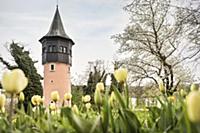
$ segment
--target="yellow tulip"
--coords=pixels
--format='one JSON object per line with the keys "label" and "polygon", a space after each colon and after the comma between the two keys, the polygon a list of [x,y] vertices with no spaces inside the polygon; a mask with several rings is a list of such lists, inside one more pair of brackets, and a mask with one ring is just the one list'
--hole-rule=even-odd
{"label": "yellow tulip", "polygon": [[58,91],[54,91],[52,92],[51,93],[51,100],[55,102],[59,101],[60,97]]}
{"label": "yellow tulip", "polygon": [[174,96],[169,96],[167,99],[169,100],[167,101],[174,102],[176,101],[176,97]]}
{"label": "yellow tulip", "polygon": [[199,87],[199,84],[195,84],[193,83],[190,88],[191,91],[198,91]]}
{"label": "yellow tulip", "polygon": [[23,102],[25,98],[24,93],[22,92],[20,92],[19,99],[20,102]]}
{"label": "yellow tulip", "polygon": [[94,96],[94,100],[95,104],[100,105],[102,104],[102,98],[101,94],[100,89],[96,89],[95,92]]}
{"label": "yellow tulip", "polygon": [[79,114],[79,111],[77,105],[73,105],[72,107],[72,111],[76,114]]}
{"label": "yellow tulip", "polygon": [[1,94],[0,97],[0,109],[4,107],[5,105],[6,100],[6,96],[3,94]]}
{"label": "yellow tulip", "polygon": [[162,79],[159,83],[159,88],[160,92],[165,93],[165,89]]}
{"label": "yellow tulip", "polygon": [[51,105],[49,107],[51,111],[55,111],[56,109],[56,104],[54,102],[49,104]]}
{"label": "yellow tulip", "polygon": [[96,91],[97,89],[101,92],[104,91],[104,86],[103,82],[100,82],[96,84]]}
{"label": "yellow tulip", "polygon": [[82,97],[82,101],[85,103],[90,102],[91,98],[90,95],[84,95],[86,96]]}
{"label": "yellow tulip", "polygon": [[114,92],[112,90],[111,95],[109,99],[109,102],[112,108],[113,107],[114,107],[116,102],[116,98]]}
{"label": "yellow tulip", "polygon": [[72,96],[72,94],[70,93],[65,93],[64,98],[64,99],[68,101],[71,100]]}
{"label": "yellow tulip", "polygon": [[200,92],[198,91],[193,91],[191,92],[190,92],[186,99],[187,109],[188,117],[191,122],[198,123],[200,122],[200,103],[199,105],[200,97]]}
{"label": "yellow tulip", "polygon": [[115,70],[114,75],[114,76],[118,82],[122,83],[126,81],[128,72],[127,73],[127,69],[123,68],[122,68]]}
{"label": "yellow tulip", "polygon": [[184,89],[181,89],[180,92],[181,96],[184,97],[188,94],[187,93]]}
{"label": "yellow tulip", "polygon": [[91,108],[91,103],[86,103],[85,106],[87,110]]}
{"label": "yellow tulip", "polygon": [[2,86],[4,90],[5,88],[5,91],[11,94],[17,94],[25,89],[25,88],[28,84],[28,80],[25,76],[23,71],[20,69],[13,69],[15,70],[5,72],[3,75],[2,80]]}
{"label": "yellow tulip", "polygon": [[41,101],[42,97],[41,99],[41,96],[37,95],[34,95],[31,99],[32,104],[37,106],[40,105]]}
{"label": "yellow tulip", "polygon": [[0,110],[2,113],[5,113],[5,107],[2,107]]}

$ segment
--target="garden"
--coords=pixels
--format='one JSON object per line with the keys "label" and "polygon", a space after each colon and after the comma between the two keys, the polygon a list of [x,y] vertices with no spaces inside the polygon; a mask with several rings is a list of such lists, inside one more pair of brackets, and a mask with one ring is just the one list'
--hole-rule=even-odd
{"label": "garden", "polygon": [[[136,133],[168,133],[195,133],[200,132],[200,107],[199,103],[200,99],[200,95],[199,86],[196,84],[192,84],[189,92],[181,90],[168,98],[165,92],[162,83],[159,84],[159,88],[163,95],[156,97],[160,104],[160,106],[147,106],[139,109],[133,107],[130,99],[128,86],[126,83],[128,73],[125,68],[119,68],[113,73],[118,83],[110,94],[109,92],[109,88],[105,86],[102,82],[97,83],[94,96],[86,95],[82,97],[82,103],[78,106],[72,102],[72,105],[66,105],[58,106],[59,99],[59,95],[56,91],[51,93],[51,98],[53,102],[47,108],[43,104],[44,98],[38,95],[34,95],[28,105],[27,109],[26,111],[23,104],[24,98],[23,89],[27,86],[28,80],[21,69],[14,69],[11,71],[4,72],[2,79],[2,86],[6,93],[0,95],[0,106],[1,110],[0,119],[0,126],[1,124],[0,132],[3,133],[13,132],[18,133],[60,133],[68,132],[93,133],[117,132]],[[64,100],[70,101],[74,95],[66,92]],[[123,91],[121,94],[119,91],[118,87],[122,87]],[[6,104],[6,98],[10,100],[7,107]],[[18,99],[18,105],[14,101]],[[91,102],[93,98],[94,102]]]}

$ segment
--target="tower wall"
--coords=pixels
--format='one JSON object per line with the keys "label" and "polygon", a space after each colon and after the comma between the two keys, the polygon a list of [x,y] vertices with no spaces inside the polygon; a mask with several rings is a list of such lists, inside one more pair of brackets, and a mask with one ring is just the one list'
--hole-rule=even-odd
{"label": "tower wall", "polygon": [[[58,91],[60,96],[59,106],[60,105],[61,105],[63,101],[64,95],[66,92],[71,93],[71,89],[70,74],[70,65],[62,63],[54,62],[50,62],[52,63],[48,63],[44,64],[44,87],[43,92],[45,99],[45,106],[48,106],[51,101],[51,92],[54,91]],[[51,69],[52,65],[54,65],[54,70]]]}

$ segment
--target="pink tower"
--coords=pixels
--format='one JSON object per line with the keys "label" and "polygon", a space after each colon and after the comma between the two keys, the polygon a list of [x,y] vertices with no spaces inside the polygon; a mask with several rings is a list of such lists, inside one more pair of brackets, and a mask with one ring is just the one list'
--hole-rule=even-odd
{"label": "pink tower", "polygon": [[54,91],[58,91],[60,96],[59,106],[63,102],[64,94],[67,92],[71,93],[70,69],[70,68],[72,64],[72,47],[74,44],[73,40],[69,38],[69,37],[65,32],[61,19],[58,7],[58,5],[50,28],[48,33],[39,40],[42,44],[42,63],[44,67],[44,83],[43,94],[45,98],[45,106],[48,106],[51,101],[51,92]]}

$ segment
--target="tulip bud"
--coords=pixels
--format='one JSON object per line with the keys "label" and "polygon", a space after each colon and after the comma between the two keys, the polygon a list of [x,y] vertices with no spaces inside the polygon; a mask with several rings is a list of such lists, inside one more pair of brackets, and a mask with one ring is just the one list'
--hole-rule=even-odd
{"label": "tulip bud", "polygon": [[109,99],[109,102],[112,108],[113,107],[115,106],[116,98],[114,93],[113,90]]}
{"label": "tulip bud", "polygon": [[95,92],[94,97],[94,101],[96,105],[101,105],[102,103],[102,98],[101,93],[99,89],[96,89]]}
{"label": "tulip bud", "polygon": [[64,98],[64,99],[68,101],[71,100],[72,96],[72,94],[70,93],[65,93]]}
{"label": "tulip bud", "polygon": [[11,94],[17,94],[25,89],[25,88],[28,84],[28,80],[25,76],[23,71],[20,69],[13,69],[15,70],[5,72],[3,75],[2,80],[2,86],[5,90],[7,92]]}
{"label": "tulip bud", "polygon": [[41,101],[41,96],[37,95],[34,95],[31,99],[32,104],[37,106],[40,105]]}
{"label": "tulip bud", "polygon": [[86,103],[85,106],[87,110],[89,110],[91,106],[91,103]]}
{"label": "tulip bud", "polygon": [[73,105],[72,110],[75,114],[79,114],[79,111],[77,105]]}
{"label": "tulip bud", "polygon": [[96,91],[97,89],[101,92],[105,91],[104,90],[104,84],[101,82],[100,82],[96,84]]}
{"label": "tulip bud", "polygon": [[127,69],[123,68],[121,68],[116,70],[115,69],[114,75],[117,81],[121,83],[125,82],[127,78],[127,72],[128,74]]}
{"label": "tulip bud", "polygon": [[85,103],[90,102],[91,98],[90,95],[84,95],[86,96],[82,97],[82,101]]}
{"label": "tulip bud", "polygon": [[0,109],[2,113],[5,113],[5,107],[3,107]]}
{"label": "tulip bud", "polygon": [[0,94],[0,109],[3,108],[4,108],[6,100],[6,96],[4,94]]}
{"label": "tulip bud", "polygon": [[160,92],[165,93],[165,89],[162,79],[159,83],[159,88]]}
{"label": "tulip bud", "polygon": [[55,111],[56,109],[56,104],[54,102],[49,104],[51,105],[49,107],[51,111]]}
{"label": "tulip bud", "polygon": [[188,117],[191,122],[198,123],[200,122],[200,103],[199,105],[200,97],[200,92],[196,91],[191,91],[193,92],[190,92],[186,99],[187,109]]}
{"label": "tulip bud", "polygon": [[20,92],[19,99],[20,102],[23,102],[25,98],[24,93],[22,92]]}
{"label": "tulip bud", "polygon": [[180,92],[181,96],[184,97],[188,94],[187,93],[184,89],[181,89]]}
{"label": "tulip bud", "polygon": [[59,101],[60,98],[59,95],[58,91],[55,91],[51,92],[51,100],[55,102]]}
{"label": "tulip bud", "polygon": [[176,97],[174,96],[169,96],[167,99],[169,100],[167,101],[174,102],[176,101]]}
{"label": "tulip bud", "polygon": [[190,88],[191,91],[198,91],[199,87],[199,84],[195,84],[193,83]]}

